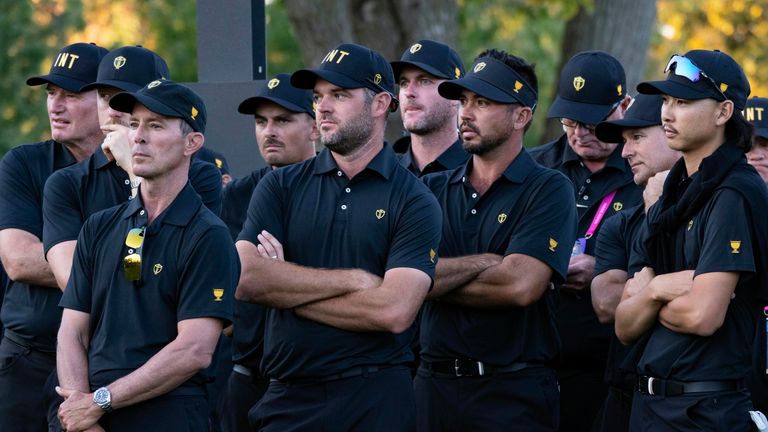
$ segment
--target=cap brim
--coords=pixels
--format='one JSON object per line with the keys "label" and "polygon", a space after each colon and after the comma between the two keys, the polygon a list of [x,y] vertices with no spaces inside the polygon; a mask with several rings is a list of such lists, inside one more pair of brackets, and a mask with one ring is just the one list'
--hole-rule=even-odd
{"label": "cap brim", "polygon": [[445,79],[451,79],[452,77],[448,76],[434,67],[425,63],[410,61],[394,61],[390,63],[392,67],[395,78],[398,79],[403,69],[408,66],[412,66],[421,69],[434,76]]}
{"label": "cap brim", "polygon": [[549,110],[547,118],[567,118],[585,124],[596,124],[604,120],[615,104],[594,104],[572,101],[557,96]]}
{"label": "cap brim", "polygon": [[460,98],[463,90],[468,90],[481,96],[496,102],[508,104],[511,103],[523,103],[495,86],[481,79],[473,78],[471,75],[461,79],[443,82],[439,85],[438,90],[439,94],[446,99],[457,100]]}
{"label": "cap brim", "polygon": [[53,74],[44,75],[31,77],[26,80],[26,84],[30,86],[37,86],[47,84],[49,83],[62,88],[68,91],[78,93],[82,91],[81,88],[88,83],[80,80],[65,76]]}
{"label": "cap brim", "polygon": [[84,86],[80,89],[80,93],[88,90],[95,89],[101,86],[109,86],[117,88],[123,91],[130,92],[135,92],[142,88],[143,86],[130,82],[115,80],[106,80],[102,81],[98,81]]}
{"label": "cap brim", "polygon": [[625,118],[620,120],[599,122],[595,130],[595,136],[601,141],[607,143],[623,143],[623,132],[625,129],[636,128],[642,128],[654,126],[659,126],[659,124],[651,121],[633,118],[629,119]]}
{"label": "cap brim", "polygon": [[662,81],[657,81],[643,82],[637,85],[637,91],[642,94],[657,94],[668,95],[678,99],[691,100],[697,100],[701,99],[712,98],[712,93],[707,91],[698,89],[672,80],[664,80]]}
{"label": "cap brim", "polygon": [[759,137],[768,139],[768,128],[754,128],[754,132],[753,135]]}
{"label": "cap brim", "polygon": [[270,102],[278,105],[290,111],[300,113],[305,113],[306,109],[286,100],[278,98],[265,96],[255,96],[247,99],[241,102],[238,107],[238,111],[239,113],[252,115],[255,114],[257,106],[260,102]]}
{"label": "cap brim", "polygon": [[169,106],[145,94],[129,93],[124,92],[114,95],[109,101],[110,107],[118,111],[129,113],[132,112],[136,103],[140,103],[152,112],[169,117],[185,118],[183,114],[178,112]]}

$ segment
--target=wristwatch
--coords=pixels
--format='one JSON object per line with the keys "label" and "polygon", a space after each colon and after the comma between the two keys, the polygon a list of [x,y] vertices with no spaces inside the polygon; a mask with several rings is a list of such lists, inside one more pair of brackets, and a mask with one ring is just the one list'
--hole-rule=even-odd
{"label": "wristwatch", "polygon": [[93,402],[107,413],[112,412],[111,399],[111,394],[109,390],[105,387],[101,387],[94,392],[93,397]]}

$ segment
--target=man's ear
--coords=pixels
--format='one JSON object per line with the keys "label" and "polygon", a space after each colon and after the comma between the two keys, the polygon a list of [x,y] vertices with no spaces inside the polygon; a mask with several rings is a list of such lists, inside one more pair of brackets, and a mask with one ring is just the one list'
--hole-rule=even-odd
{"label": "man's ear", "polygon": [[724,126],[734,113],[734,106],[732,100],[726,100],[718,103],[718,108],[716,112],[716,117],[715,121],[717,126]]}
{"label": "man's ear", "polygon": [[188,156],[192,155],[202,148],[204,143],[204,135],[199,132],[190,132],[185,138],[185,149],[184,154]]}

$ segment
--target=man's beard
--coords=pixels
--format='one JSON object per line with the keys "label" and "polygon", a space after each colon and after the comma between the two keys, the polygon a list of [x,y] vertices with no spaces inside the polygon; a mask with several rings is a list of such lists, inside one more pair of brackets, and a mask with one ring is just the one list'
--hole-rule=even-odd
{"label": "man's beard", "polygon": [[482,136],[480,130],[474,125],[468,122],[464,122],[461,126],[470,128],[480,139],[479,144],[470,144],[465,141],[463,143],[463,149],[467,152],[475,155],[482,156],[497,148],[509,139],[509,134],[492,136]]}
{"label": "man's beard", "polygon": [[358,149],[366,143],[370,137],[373,126],[373,119],[371,118],[370,105],[362,110],[358,116],[349,120],[343,124],[338,124],[337,131],[331,134],[324,134],[321,130],[320,137],[321,144],[333,152],[343,156],[351,153]]}

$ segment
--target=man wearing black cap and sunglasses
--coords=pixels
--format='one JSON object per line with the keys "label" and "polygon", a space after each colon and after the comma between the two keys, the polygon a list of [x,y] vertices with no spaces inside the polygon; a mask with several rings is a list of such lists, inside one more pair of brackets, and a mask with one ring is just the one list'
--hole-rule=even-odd
{"label": "man wearing black cap and sunglasses", "polygon": [[768,209],[768,193],[762,180],[743,155],[751,148],[751,127],[741,114],[751,88],[740,66],[728,55],[719,51],[695,50],[672,57],[666,69],[668,79],[638,84],[638,92],[649,94],[661,94],[664,100],[661,113],[664,130],[670,147],[681,152],[683,157],[674,165],[666,179],[662,197],[647,213],[647,235],[640,252],[644,268],[629,282],[616,312],[616,334],[624,343],[636,341],[642,349],[637,367],[639,377],[631,415],[631,431],[690,430],[753,431],[748,412],[752,407],[749,392],[744,389],[744,378],[751,365],[752,345],[762,304],[768,299],[768,222],[764,217]]}
{"label": "man wearing black cap and sunglasses", "polygon": [[209,424],[205,385],[201,370],[209,365],[223,326],[231,320],[232,296],[239,275],[237,256],[226,226],[204,205],[188,181],[190,160],[203,144],[206,121],[206,111],[202,99],[189,88],[168,80],[155,80],[134,93],[118,93],[109,101],[111,108],[132,114],[129,122],[133,172],[143,180],[135,199],[95,214],[86,221],[77,242],[71,276],[61,301],[64,312],[58,338],[57,368],[61,387],[56,390],[65,400],[59,408],[59,417],[65,430],[79,430],[99,426],[111,431],[162,430],[207,430]]}
{"label": "man wearing black cap and sunglasses", "polygon": [[470,155],[463,150],[456,131],[458,102],[442,98],[438,92],[438,85],[447,80],[458,79],[464,74],[463,62],[457,53],[447,45],[429,40],[420,40],[404,51],[400,60],[391,62],[395,78],[399,86],[400,111],[404,128],[410,134],[396,141],[393,146],[395,151],[401,155],[400,163],[418,176],[455,168],[467,160]]}
{"label": "man wearing black cap and sunglasses", "polygon": [[[636,184],[644,187],[655,174],[669,170],[680,157],[680,152],[669,148],[661,124],[662,96],[641,94],[634,99],[623,119],[600,122],[595,130],[596,136],[604,143],[623,143],[622,155],[630,164]],[[625,208],[616,215],[606,220],[599,232],[595,252],[595,276],[591,285],[593,306],[601,323],[613,324],[615,316],[615,309],[622,295],[628,276],[641,269],[637,268],[635,246],[641,237],[641,227],[645,220],[645,210],[649,202],[630,208]],[[634,368],[637,364],[624,365],[628,350],[613,334],[611,338],[605,377],[609,387],[608,395],[595,421],[592,431],[620,432],[628,430],[631,405],[637,378]]]}
{"label": "man wearing black cap and sunglasses", "polygon": [[[240,113],[254,116],[255,123],[255,135],[260,154],[268,165],[245,177],[233,180],[224,192],[222,219],[227,225],[233,238],[237,238],[242,228],[253,192],[260,180],[272,170],[304,161],[315,156],[315,142],[318,137],[311,90],[295,88],[290,82],[290,74],[278,74],[263,84],[254,96],[243,101],[237,109]],[[264,306],[236,300],[233,326],[233,370],[230,375],[224,395],[219,402],[218,411],[224,432],[252,430],[248,422],[248,412],[265,392],[269,381],[261,373],[259,367],[264,348],[264,323],[266,312]]]}
{"label": "man wearing black cap and sunglasses", "polygon": [[631,100],[627,94],[624,68],[613,56],[601,51],[586,51],[577,54],[568,61],[561,71],[557,96],[547,116],[560,119],[565,133],[555,141],[531,150],[532,157],[544,166],[560,170],[573,182],[575,191],[575,203],[579,219],[577,237],[569,265],[567,280],[560,286],[557,316],[562,350],[557,366],[561,395],[561,424],[570,431],[588,431],[607,391],[603,378],[611,327],[599,322],[592,307],[590,287],[595,265],[594,254],[595,240],[603,221],[623,208],[635,206],[641,202],[641,189],[633,183],[629,166],[621,157],[621,144],[601,142],[594,134],[596,124],[604,120],[621,119]]}
{"label": "man wearing black cap and sunglasses", "polygon": [[378,53],[360,45],[342,44],[330,51],[316,69],[296,71],[290,81],[297,88],[313,89],[320,140],[326,149],[313,159],[270,172],[259,182],[249,206],[248,216],[237,245],[244,268],[237,293],[238,299],[268,305],[262,371],[271,379],[268,391],[248,415],[254,428],[266,431],[318,430],[414,430],[416,412],[409,364],[414,358],[409,346],[413,336],[413,321],[433,280],[441,222],[439,206],[427,188],[397,161],[396,155],[383,139],[387,113],[397,108],[391,65]]}
{"label": "man wearing black cap and sunglasses", "polygon": [[424,180],[437,197],[443,210],[443,237],[440,247],[441,259],[436,269],[437,278],[422,312],[421,327],[421,364],[414,384],[421,431],[516,429],[530,431],[556,430],[559,419],[559,403],[555,372],[547,365],[557,356],[558,340],[554,320],[554,293],[551,282],[565,280],[571,245],[575,239],[576,214],[575,207],[561,204],[570,200],[573,192],[571,184],[560,172],[539,166],[522,147],[524,133],[530,124],[537,102],[537,80],[532,66],[519,57],[492,49],[481,53],[466,77],[440,84],[439,91],[443,97],[460,102],[460,131],[464,149],[473,155],[466,163],[454,170],[426,176]]}
{"label": "man wearing black cap and sunglasses", "polygon": [[37,431],[47,429],[43,393],[44,383],[55,367],[56,335],[61,315],[58,305],[61,294],[53,274],[44,257],[42,243],[43,231],[42,200],[45,181],[54,171],[86,158],[97,148],[103,137],[96,114],[96,91],[80,91],[81,87],[95,79],[99,62],[108,51],[94,44],[76,43],[62,48],[54,58],[48,74],[29,78],[26,83],[31,86],[46,85],[47,107],[52,139],[44,142],[16,147],[7,153],[0,164],[0,245],[0,257],[10,279],[0,314],[5,330],[0,349],[0,415],[0,430]]}

